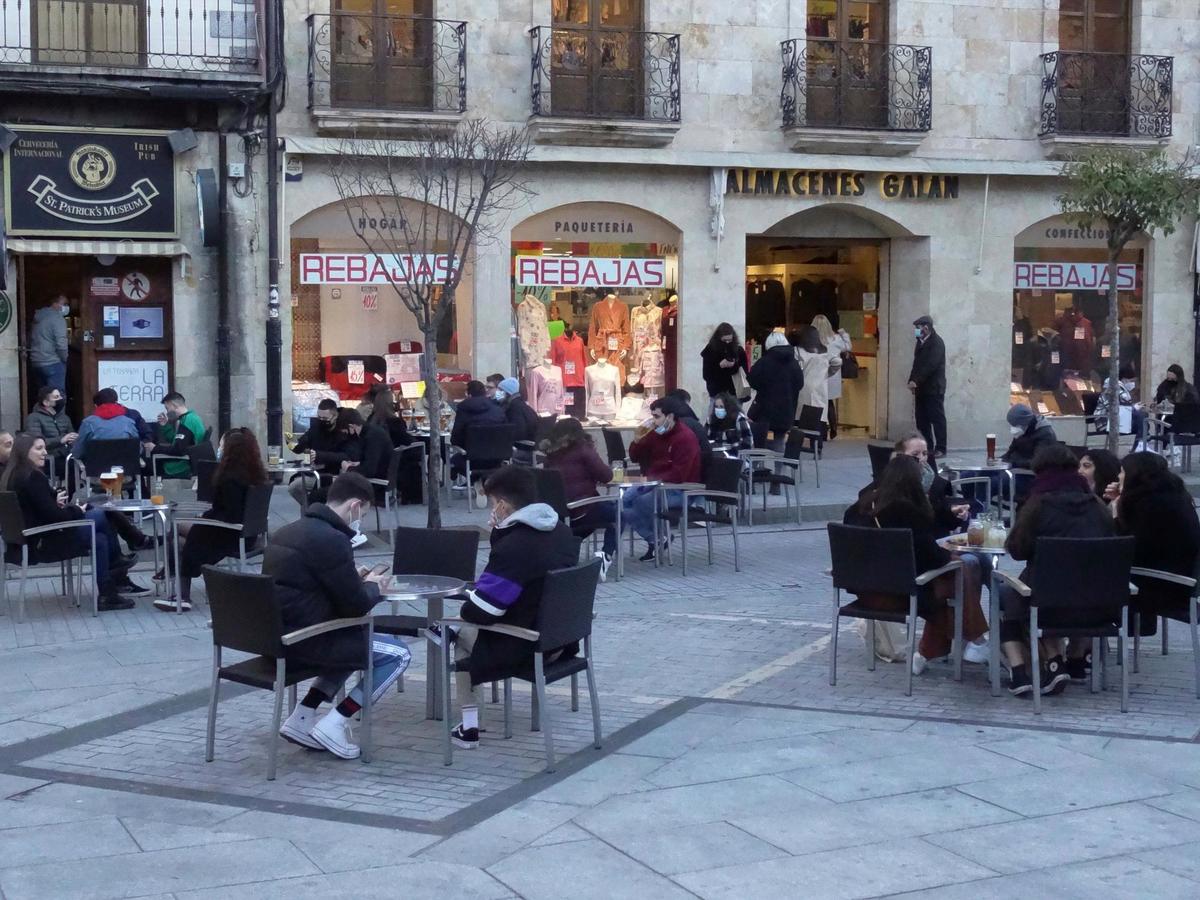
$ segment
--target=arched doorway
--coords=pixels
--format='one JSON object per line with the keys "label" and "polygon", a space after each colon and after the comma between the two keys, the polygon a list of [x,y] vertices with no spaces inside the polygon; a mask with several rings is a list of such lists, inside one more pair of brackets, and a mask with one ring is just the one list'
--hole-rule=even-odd
{"label": "arched doorway", "polygon": [[[405,306],[386,275],[371,273],[377,254],[370,253],[359,233],[397,235],[389,259],[421,279],[439,281],[438,266],[445,264],[445,237],[453,223],[449,214],[443,214],[438,236],[428,247],[412,248],[403,244],[404,221],[419,223],[422,206],[415,202],[368,197],[360,201],[337,201],[309,212],[291,225],[292,343],[293,390],[299,395],[336,394],[341,401],[354,401],[374,383],[412,384],[420,380],[417,357],[424,339],[413,314]],[[471,341],[459,335],[470,335],[474,309],[472,267],[468,259],[456,296],[437,338],[439,371],[469,368]],[[308,407],[298,399],[297,408]]]}
{"label": "arched doorway", "polygon": [[887,325],[889,288],[888,269],[895,241],[913,236],[905,227],[876,211],[850,204],[832,203],[813,207],[788,216],[758,234],[746,235],[746,335],[752,359],[757,358],[767,336],[773,331],[796,332],[823,316],[835,332],[845,332],[859,366],[855,378],[833,377],[830,382],[830,405],[824,410],[831,432],[843,430],[872,436],[887,433],[888,371]]}
{"label": "arched doorway", "polygon": [[[677,339],[680,310],[679,273],[681,231],[670,222],[644,210],[624,204],[582,201],[541,212],[516,225],[511,232],[511,285],[515,333],[514,368],[524,376],[541,367],[538,377],[559,377],[553,370],[560,370],[565,390],[565,412],[613,421],[621,420],[621,393],[640,393],[649,399],[677,386],[679,376]],[[618,387],[611,398],[586,390],[589,369],[598,364],[606,380],[615,372]]]}

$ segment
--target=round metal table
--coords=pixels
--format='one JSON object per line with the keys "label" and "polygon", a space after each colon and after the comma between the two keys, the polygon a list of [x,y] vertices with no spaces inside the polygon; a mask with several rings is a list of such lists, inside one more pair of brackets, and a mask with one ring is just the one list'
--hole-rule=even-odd
{"label": "round metal table", "polygon": [[[154,582],[154,594],[158,596],[160,588],[165,589],[167,597],[176,596],[176,612],[182,614],[182,603],[176,582],[179,569],[179,550],[177,537],[174,532],[174,518],[177,504],[173,501],[157,504],[148,499],[135,499],[115,498],[92,504],[98,509],[129,514],[151,513],[155,571],[162,570],[164,574],[163,582]],[[166,553],[172,553],[172,565],[166,565]],[[174,538],[168,547],[167,537]]]}
{"label": "round metal table", "polygon": [[[381,586],[381,598],[391,603],[391,615],[399,615],[399,605],[401,601],[426,603],[426,627],[444,618],[444,599],[448,596],[462,592],[466,585],[465,581],[445,576],[409,574],[393,576]],[[440,672],[438,644],[426,637],[426,719],[437,719],[440,707],[440,691],[444,688]]]}
{"label": "round metal table", "polygon": [[[623,508],[625,491],[634,487],[647,487],[655,491],[655,532],[657,541],[658,525],[658,501],[659,495],[656,489],[662,484],[660,480],[649,479],[639,476],[628,476],[620,481],[613,481],[604,486],[606,490],[616,489],[618,494],[615,517],[615,526],[618,545],[616,555],[617,568],[616,573],[618,582],[623,576],[624,572],[623,554],[620,549],[623,526]],[[632,556],[633,537],[631,532],[630,540]],[[658,559],[662,554],[656,554],[656,566],[659,565]]]}
{"label": "round metal table", "polygon": [[988,585],[989,599],[988,621],[989,633],[989,677],[992,696],[1000,696],[1000,608],[999,593],[995,574],[1000,560],[1008,554],[1005,548],[973,545],[947,538],[937,540],[939,546],[951,552],[963,553],[968,552],[992,557],[992,574]]}

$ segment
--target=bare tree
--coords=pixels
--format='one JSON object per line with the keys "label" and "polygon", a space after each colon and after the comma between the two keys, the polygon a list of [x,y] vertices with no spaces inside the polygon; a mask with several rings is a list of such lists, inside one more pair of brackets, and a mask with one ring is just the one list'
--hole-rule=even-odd
{"label": "bare tree", "polygon": [[414,317],[423,337],[424,400],[430,424],[430,448],[426,482],[429,528],[441,527],[440,494],[442,394],[437,379],[437,337],[440,326],[453,309],[464,269],[476,245],[498,239],[507,217],[530,194],[525,168],[532,147],[526,129],[498,129],[482,119],[464,120],[451,132],[428,130],[413,142],[374,138],[347,140],[333,161],[331,175],[352,229],[371,257],[372,276],[367,281],[385,281]]}

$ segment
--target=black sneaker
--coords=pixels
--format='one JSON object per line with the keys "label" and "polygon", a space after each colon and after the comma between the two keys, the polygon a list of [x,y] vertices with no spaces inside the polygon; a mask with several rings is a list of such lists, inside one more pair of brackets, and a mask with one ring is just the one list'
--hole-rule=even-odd
{"label": "black sneaker", "polygon": [[135,608],[136,604],[134,601],[117,595],[113,595],[108,597],[101,597],[98,604],[98,611],[110,611],[125,610]]}
{"label": "black sneaker", "polygon": [[1011,668],[1009,675],[1009,692],[1015,696],[1023,696],[1028,697],[1032,695],[1033,688],[1031,679],[1026,665],[1019,665]]}
{"label": "black sneaker", "polygon": [[653,546],[648,546],[647,551],[643,555],[639,557],[639,561],[645,562],[654,560],[656,556],[656,552]]}
{"label": "black sneaker", "polygon": [[1091,654],[1089,653],[1083,657],[1077,658],[1068,658],[1066,661],[1066,670],[1071,681],[1076,682],[1088,682],[1091,672]]}
{"label": "black sneaker", "polygon": [[126,576],[123,580],[118,581],[118,589],[121,593],[132,594],[139,594],[148,593],[149,589],[141,586],[134,582]]}
{"label": "black sneaker", "polygon": [[479,745],[479,728],[465,729],[461,723],[451,731],[451,739],[454,745],[462,749],[477,749]]}
{"label": "black sneaker", "polygon": [[1041,693],[1045,695],[1058,694],[1064,691],[1066,685],[1071,679],[1062,656],[1057,655],[1046,662],[1042,675]]}

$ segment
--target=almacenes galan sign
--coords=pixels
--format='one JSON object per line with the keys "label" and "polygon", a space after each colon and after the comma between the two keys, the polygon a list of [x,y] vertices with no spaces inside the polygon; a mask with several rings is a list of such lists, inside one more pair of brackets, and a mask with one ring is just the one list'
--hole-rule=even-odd
{"label": "almacenes galan sign", "polygon": [[66,235],[108,237],[176,238],[178,234],[173,155],[165,132],[135,132],[112,129],[77,130],[33,126],[13,128],[19,136],[6,155],[5,198],[9,235]]}

